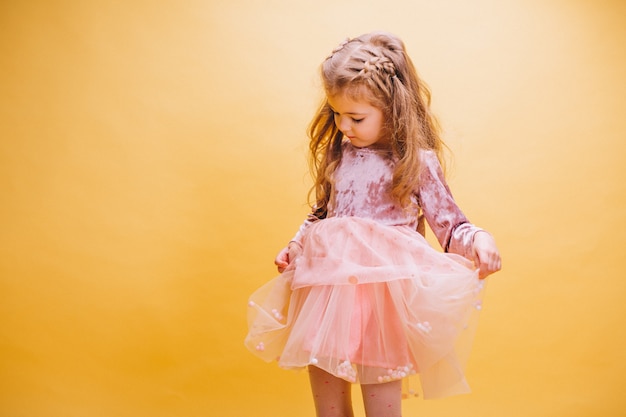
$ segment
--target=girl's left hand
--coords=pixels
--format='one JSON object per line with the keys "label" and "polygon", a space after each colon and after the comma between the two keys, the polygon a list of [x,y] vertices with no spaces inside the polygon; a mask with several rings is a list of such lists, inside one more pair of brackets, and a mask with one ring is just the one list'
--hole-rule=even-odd
{"label": "girl's left hand", "polygon": [[475,234],[473,244],[473,254],[474,262],[479,271],[479,278],[484,279],[489,275],[498,271],[501,269],[501,258],[493,237],[488,232],[480,231]]}

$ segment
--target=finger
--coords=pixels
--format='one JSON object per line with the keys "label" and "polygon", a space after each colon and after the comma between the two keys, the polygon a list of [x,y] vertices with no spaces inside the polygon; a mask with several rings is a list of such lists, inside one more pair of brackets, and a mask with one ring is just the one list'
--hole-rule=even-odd
{"label": "finger", "polygon": [[481,261],[481,259],[478,253],[478,251],[474,251],[473,261],[474,263],[475,268],[480,269],[482,264]]}
{"label": "finger", "polygon": [[498,253],[495,253],[490,256],[489,267],[491,273],[499,271],[501,268],[501,261],[500,257]]}
{"label": "finger", "polygon": [[478,273],[478,277],[479,279],[483,279],[489,275],[489,269],[484,266],[486,265],[482,265],[477,268]]}
{"label": "finger", "polygon": [[482,264],[480,268],[480,271],[479,276],[481,279],[486,277],[500,270],[501,269],[501,265],[500,261],[497,257],[494,261],[494,259],[490,259],[490,261]]}
{"label": "finger", "polygon": [[282,259],[277,257],[274,262],[279,272],[280,273],[284,272],[284,271],[288,265],[288,263]]}

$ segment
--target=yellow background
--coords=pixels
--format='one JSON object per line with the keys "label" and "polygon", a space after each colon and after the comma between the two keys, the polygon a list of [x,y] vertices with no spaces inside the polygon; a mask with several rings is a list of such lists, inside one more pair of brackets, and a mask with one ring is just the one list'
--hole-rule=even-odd
{"label": "yellow background", "polygon": [[[306,374],[281,370],[258,360],[243,348],[247,295],[274,275],[273,257],[297,229],[307,210],[306,127],[320,97],[317,66],[342,39],[376,29],[390,30],[403,37],[421,75],[432,87],[435,107],[455,157],[449,179],[457,200],[472,221],[490,230],[498,240],[505,266],[490,282],[468,374],[473,394],[432,402],[404,401],[405,415],[442,416],[624,416],[626,281],[623,270],[626,218],[626,116],[626,3],[621,1],[494,1],[240,1],[3,1],[0,7],[0,416],[82,416],[314,416]],[[355,390],[358,414],[363,413]]]}

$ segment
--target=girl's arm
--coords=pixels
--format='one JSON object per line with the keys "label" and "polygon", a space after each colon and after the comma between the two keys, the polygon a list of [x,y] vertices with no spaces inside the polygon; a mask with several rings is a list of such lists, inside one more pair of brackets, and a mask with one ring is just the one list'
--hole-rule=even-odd
{"label": "girl's arm", "polygon": [[475,260],[475,254],[473,248],[473,242],[476,233],[483,230],[475,225],[471,224],[456,203],[445,180],[441,166],[435,153],[431,151],[422,151],[422,170],[420,174],[418,198],[426,220],[434,233],[444,251],[459,254],[471,260]]}
{"label": "girl's arm", "polygon": [[310,225],[320,220],[317,216],[315,206],[310,214],[309,212],[307,217],[303,223],[302,223],[297,232],[290,242],[295,242],[301,245],[301,241],[305,231]]}
{"label": "girl's arm", "polygon": [[315,208],[307,217],[307,218],[302,224],[296,234],[285,248],[282,249],[276,257],[274,262],[281,274],[295,258],[301,253],[302,247],[301,240],[305,230],[312,224],[320,219],[315,215]]}
{"label": "girl's arm", "polygon": [[445,180],[441,166],[434,152],[430,151],[424,151],[422,159],[423,167],[420,177],[420,188],[418,194],[418,200],[428,223],[445,251],[461,255],[468,259],[472,260],[479,271],[479,278],[483,278],[501,269],[501,258],[493,237],[489,233],[470,223],[455,202]]}

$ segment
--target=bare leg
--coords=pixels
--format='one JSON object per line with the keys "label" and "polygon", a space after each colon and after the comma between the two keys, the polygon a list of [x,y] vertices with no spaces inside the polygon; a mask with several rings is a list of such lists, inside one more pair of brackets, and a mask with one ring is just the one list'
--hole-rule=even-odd
{"label": "bare leg", "polygon": [[401,417],[401,390],[402,384],[401,380],[378,384],[362,384],[361,387],[366,415],[368,417]]}
{"label": "bare leg", "polygon": [[309,366],[309,374],[312,392],[313,394],[317,417],[353,417],[353,413],[351,399],[351,384],[343,379],[338,378],[315,366]]}

